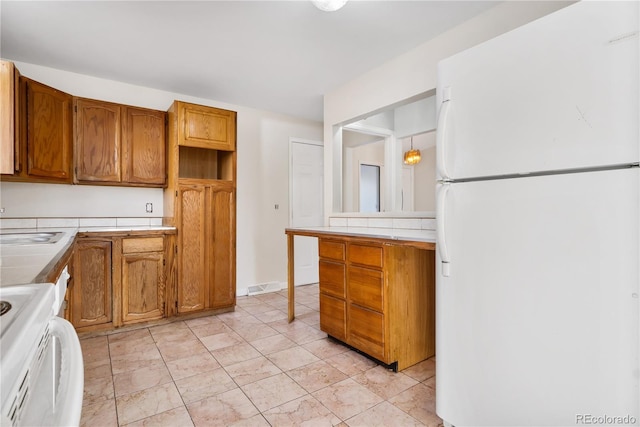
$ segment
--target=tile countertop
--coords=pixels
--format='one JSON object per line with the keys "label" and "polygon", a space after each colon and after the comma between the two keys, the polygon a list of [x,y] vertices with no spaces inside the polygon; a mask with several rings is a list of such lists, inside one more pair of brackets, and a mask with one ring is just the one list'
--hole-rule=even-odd
{"label": "tile countertop", "polygon": [[56,242],[51,243],[20,245],[16,244],[0,244],[0,287],[43,282],[44,278],[48,276],[49,270],[53,269],[64,256],[70,253],[76,234],[80,232],[116,232],[139,231],[175,231],[175,227],[157,226],[137,226],[125,227],[91,227],[69,228],[40,228],[18,229],[1,229],[0,233],[61,232],[65,234]]}
{"label": "tile countertop", "polygon": [[432,230],[402,229],[394,228],[379,228],[357,227],[299,227],[297,228],[287,228],[295,233],[297,231],[325,234],[335,234],[349,236],[365,237],[413,242],[417,242],[436,243],[436,232]]}

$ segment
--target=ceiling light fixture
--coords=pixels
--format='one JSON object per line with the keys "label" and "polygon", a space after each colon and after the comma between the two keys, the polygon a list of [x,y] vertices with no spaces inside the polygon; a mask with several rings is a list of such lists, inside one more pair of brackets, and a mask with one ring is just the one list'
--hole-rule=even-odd
{"label": "ceiling light fixture", "polygon": [[319,10],[330,12],[338,10],[346,4],[347,0],[310,0]]}
{"label": "ceiling light fixture", "polygon": [[404,157],[403,162],[408,165],[413,165],[418,164],[421,160],[421,155],[420,150],[416,149],[413,149],[413,137],[411,137],[411,149],[408,151],[404,153]]}

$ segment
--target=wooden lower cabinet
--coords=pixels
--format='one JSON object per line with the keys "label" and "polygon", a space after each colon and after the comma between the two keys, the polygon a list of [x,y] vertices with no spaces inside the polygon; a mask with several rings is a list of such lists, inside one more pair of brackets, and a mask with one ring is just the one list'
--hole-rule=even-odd
{"label": "wooden lower cabinet", "polygon": [[203,310],[206,304],[206,295],[208,279],[206,257],[207,243],[205,239],[206,207],[206,186],[192,185],[182,185],[178,192],[178,209],[180,221],[178,225],[178,245],[179,249],[178,256],[178,284],[177,303],[178,313],[184,313]]}
{"label": "wooden lower cabinet", "polygon": [[173,235],[107,236],[93,237],[89,234],[78,238],[75,245],[68,292],[69,321],[80,331],[114,328],[134,323],[159,319],[168,315],[167,301],[176,296],[173,290],[175,270],[172,255],[175,249],[175,240]]}
{"label": "wooden lower cabinet", "polygon": [[178,237],[179,241],[178,262],[178,313],[196,312],[208,309],[229,308],[235,306],[235,191],[232,183],[218,182],[193,182],[196,180],[187,180],[178,187]]}
{"label": "wooden lower cabinet", "polygon": [[113,310],[112,305],[112,240],[84,240],[76,243],[73,260],[73,284],[71,288],[71,322],[77,328],[81,328],[112,323]]}
{"label": "wooden lower cabinet", "polygon": [[406,245],[345,236],[319,239],[320,301],[320,324],[321,330],[384,363],[395,366],[399,371],[413,365],[435,354],[435,252]]}
{"label": "wooden lower cabinet", "polygon": [[127,238],[122,241],[122,322],[126,324],[162,318],[165,314],[165,285],[164,262],[164,239],[160,237],[147,237],[145,238]]}

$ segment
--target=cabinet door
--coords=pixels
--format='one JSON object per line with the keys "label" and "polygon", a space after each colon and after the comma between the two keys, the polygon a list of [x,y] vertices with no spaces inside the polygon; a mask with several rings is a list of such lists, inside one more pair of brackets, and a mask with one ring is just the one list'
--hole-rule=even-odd
{"label": "cabinet door", "polygon": [[205,187],[197,185],[181,185],[178,192],[178,282],[178,313],[201,310],[205,308],[208,276],[206,260],[205,207]]}
{"label": "cabinet door", "polygon": [[235,150],[236,112],[185,103],[179,103],[178,108],[180,132],[179,144],[187,146],[230,151]]}
{"label": "cabinet door", "polygon": [[75,156],[75,174],[77,182],[121,182],[120,161],[120,131],[121,109],[119,105],[95,100],[75,98],[75,125],[76,133]]}
{"label": "cabinet door", "polygon": [[122,319],[124,324],[160,318],[164,315],[165,290],[163,268],[163,252],[152,252],[150,253],[139,253],[123,254],[122,261]]}
{"label": "cabinet door", "polygon": [[15,93],[16,89],[14,76],[15,70],[14,63],[7,61],[0,61],[0,174],[14,174],[14,155],[15,127]]}
{"label": "cabinet door", "polygon": [[207,217],[211,218],[212,232],[212,240],[210,248],[210,263],[212,267],[212,279],[210,283],[210,308],[228,307],[235,304],[235,214],[234,193],[233,189],[225,190],[212,189],[211,196],[211,214]]}
{"label": "cabinet door", "polygon": [[166,184],[166,165],[165,112],[139,108],[125,107],[123,111],[122,138],[122,181],[134,184],[144,184],[162,186]]}
{"label": "cabinet door", "polygon": [[25,79],[27,91],[27,173],[29,177],[49,179],[64,182],[71,182],[72,132],[72,99],[70,95],[29,79]]}
{"label": "cabinet door", "polygon": [[74,256],[72,296],[72,319],[74,327],[82,327],[108,323],[112,321],[112,254],[111,250],[112,246],[111,241],[80,241],[75,245]]}

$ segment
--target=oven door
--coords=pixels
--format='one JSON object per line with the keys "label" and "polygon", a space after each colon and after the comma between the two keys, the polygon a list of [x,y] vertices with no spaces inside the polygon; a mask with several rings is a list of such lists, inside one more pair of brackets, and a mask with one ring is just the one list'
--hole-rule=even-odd
{"label": "oven door", "polygon": [[32,426],[79,426],[82,405],[84,378],[82,353],[78,337],[72,325],[64,319],[55,316],[49,322],[49,330],[47,344],[43,346],[44,353],[40,358],[39,366],[33,371],[32,386],[19,425]]}

